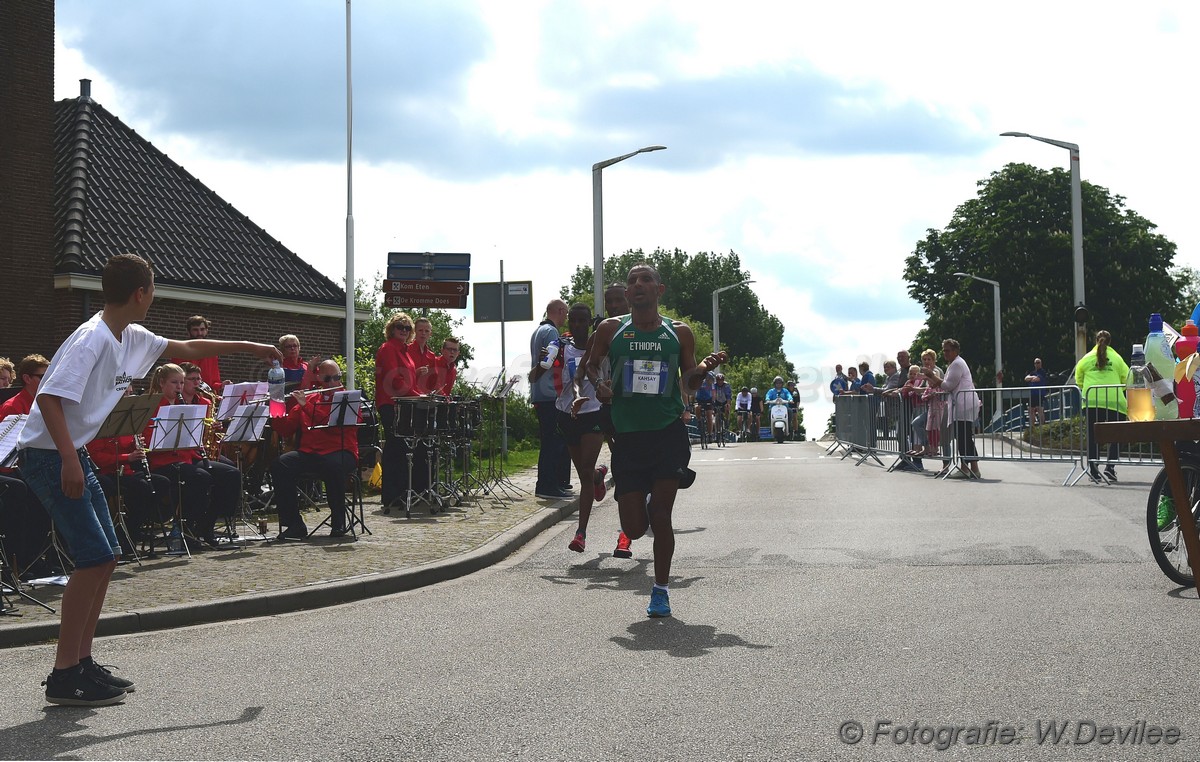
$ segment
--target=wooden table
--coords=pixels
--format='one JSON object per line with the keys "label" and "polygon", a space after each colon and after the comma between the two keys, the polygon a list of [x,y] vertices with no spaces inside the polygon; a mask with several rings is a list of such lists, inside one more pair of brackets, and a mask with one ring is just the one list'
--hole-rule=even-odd
{"label": "wooden table", "polygon": [[1200,441],[1200,418],[1141,422],[1123,421],[1097,423],[1094,428],[1094,436],[1098,444],[1151,442],[1159,445],[1172,494],[1176,501],[1176,513],[1184,540],[1194,580],[1200,580],[1200,540],[1192,513],[1189,498],[1182,501],[1178,497],[1188,495],[1179,461],[1176,441]]}

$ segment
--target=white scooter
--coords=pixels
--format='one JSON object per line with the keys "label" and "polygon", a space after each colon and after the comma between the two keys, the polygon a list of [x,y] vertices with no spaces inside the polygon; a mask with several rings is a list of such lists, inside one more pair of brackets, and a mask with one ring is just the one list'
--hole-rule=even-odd
{"label": "white scooter", "polygon": [[770,409],[769,416],[773,436],[776,443],[782,443],[786,440],[790,433],[789,428],[789,406],[786,400],[779,398],[767,403]]}

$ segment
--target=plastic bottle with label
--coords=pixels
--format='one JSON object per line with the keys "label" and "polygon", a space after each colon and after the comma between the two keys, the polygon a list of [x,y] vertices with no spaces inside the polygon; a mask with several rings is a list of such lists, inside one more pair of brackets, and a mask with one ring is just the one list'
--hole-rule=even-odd
{"label": "plastic bottle with label", "polygon": [[1195,360],[1188,364],[1187,359],[1196,353],[1200,339],[1200,329],[1196,325],[1195,321],[1188,319],[1180,332],[1182,336],[1174,343],[1174,353],[1180,364],[1176,366],[1176,392],[1178,400],[1180,418],[1194,418],[1194,409],[1197,397],[1194,378],[1194,374],[1190,376],[1185,372],[1195,367]]}
{"label": "plastic bottle with label", "polygon": [[552,367],[560,350],[560,339],[553,339],[546,348],[547,356],[539,362],[542,368],[548,370]]}
{"label": "plastic bottle with label", "polygon": [[1151,387],[1155,412],[1155,419],[1160,420],[1177,419],[1179,411],[1174,388],[1174,368],[1175,362],[1169,342],[1164,332],[1161,314],[1153,312],[1149,321],[1149,331],[1144,348],[1147,369]]}
{"label": "plastic bottle with label", "polygon": [[285,374],[278,360],[273,360],[272,368],[268,370],[267,375],[269,402],[269,413],[271,417],[281,417],[286,414],[285,391]]}
{"label": "plastic bottle with label", "polygon": [[1155,419],[1155,413],[1145,363],[1143,344],[1133,344],[1129,365],[1129,370],[1126,380],[1127,418],[1131,421],[1150,421]]}

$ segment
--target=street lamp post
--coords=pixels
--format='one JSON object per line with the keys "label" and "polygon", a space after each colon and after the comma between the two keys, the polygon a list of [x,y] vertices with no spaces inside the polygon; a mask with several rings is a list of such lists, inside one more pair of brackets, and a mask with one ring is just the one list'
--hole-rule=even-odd
{"label": "street lamp post", "polygon": [[622,161],[638,154],[665,149],[667,147],[658,145],[645,147],[624,155],[596,163],[592,168],[593,207],[594,283],[594,306],[596,315],[603,315],[603,223],[602,200],[602,169]]}
{"label": "street lamp post", "polygon": [[1077,362],[1088,350],[1087,343],[1086,308],[1080,314],[1080,309],[1085,307],[1085,291],[1083,257],[1082,210],[1081,194],[1080,157],[1078,144],[1041,137],[1022,132],[1003,132],[1000,136],[1024,137],[1067,149],[1070,153],[1071,207],[1072,219],[1073,273],[1074,294],[1075,358]]}
{"label": "street lamp post", "polygon": [[[992,285],[994,293],[994,320],[995,342],[994,360],[997,377],[997,386],[1003,386],[1002,376],[1001,323],[1000,285],[997,281],[962,272],[955,272],[954,275],[987,283]],[[996,390],[996,412],[1003,418],[1003,412],[1002,391]]]}
{"label": "street lamp post", "polygon": [[712,292],[713,330],[713,354],[717,353],[720,349],[719,308],[719,293],[755,282],[753,279],[747,279],[735,284],[719,288]]}

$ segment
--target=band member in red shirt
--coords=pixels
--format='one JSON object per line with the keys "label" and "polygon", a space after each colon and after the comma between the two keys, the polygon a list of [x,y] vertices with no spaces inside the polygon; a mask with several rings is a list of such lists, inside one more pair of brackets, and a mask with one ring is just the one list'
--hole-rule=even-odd
{"label": "band member in red shirt", "polygon": [[144,448],[131,435],[97,439],[85,445],[111,509],[117,505],[119,479],[121,501],[124,505],[131,542],[138,542],[144,537],[143,526],[152,520],[162,522],[169,519],[172,512],[165,502],[166,496],[170,494],[170,481],[166,476],[150,473]]}
{"label": "band member in red shirt", "polygon": [[279,338],[278,346],[283,356],[281,366],[285,373],[285,381],[290,384],[299,383],[299,389],[308,389],[318,387],[317,373],[320,362],[320,356],[314,356],[307,362],[301,359],[300,339],[295,334],[286,334]]}
{"label": "band member in red shirt", "polygon": [[326,360],[318,365],[318,388],[330,391],[297,391],[292,394],[296,402],[285,417],[275,420],[272,425],[283,436],[289,436],[296,431],[300,432],[298,449],[282,454],[271,466],[275,498],[282,530],[277,540],[304,539],[309,535],[299,511],[297,483],[301,474],[308,472],[319,474],[324,483],[331,514],[331,537],[341,537],[351,532],[347,519],[344,486],[347,475],[356,467],[358,460],[357,428],[353,425],[325,428],[338,408],[333,405],[334,390],[343,387],[341,370],[333,360]]}
{"label": "band member in red shirt", "polygon": [[[406,312],[397,312],[385,324],[385,342],[376,353],[375,379],[376,383],[376,407],[384,429],[385,439],[381,464],[382,476],[381,500],[384,507],[388,506],[402,498],[408,488],[406,454],[407,448],[402,439],[395,435],[396,406],[393,398],[417,396],[415,364],[408,348],[413,332],[414,322]],[[423,473],[426,467],[423,457],[423,447],[414,449],[414,474]]]}
{"label": "band member in red shirt", "polygon": [[457,362],[459,358],[459,340],[451,336],[443,340],[441,354],[435,361],[433,366],[435,375],[435,393],[444,396],[450,396],[457,377]]}
{"label": "band member in red shirt", "polygon": [[[170,478],[170,505],[181,505],[187,531],[193,536],[214,547],[218,544],[215,531],[217,517],[234,515],[238,506],[241,488],[241,474],[236,468],[212,458],[208,458],[202,449],[152,450],[148,455],[152,472]],[[142,437],[149,446],[153,443],[153,433],[158,413],[164,407],[176,403],[181,398],[185,382],[183,368],[174,364],[165,364],[156,369],[152,377],[150,393],[163,395],[155,414]],[[210,403],[206,418],[213,416]]]}
{"label": "band member in red shirt", "polygon": [[[195,364],[200,368],[203,381],[218,394],[222,391],[223,383],[219,366],[219,360],[217,356],[194,359]],[[189,340],[208,338],[211,322],[203,316],[197,315],[188,318],[186,325]],[[178,358],[172,358],[171,362],[177,365],[184,361]]]}
{"label": "band member in red shirt", "polygon": [[17,367],[17,375],[23,386],[21,392],[4,402],[0,407],[0,420],[11,415],[28,415],[31,410],[38,391],[39,384],[49,365],[49,360],[39,354],[33,354],[24,358]]}

